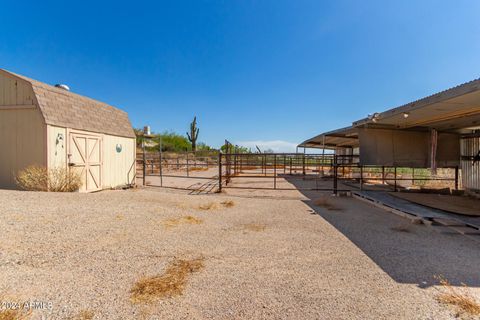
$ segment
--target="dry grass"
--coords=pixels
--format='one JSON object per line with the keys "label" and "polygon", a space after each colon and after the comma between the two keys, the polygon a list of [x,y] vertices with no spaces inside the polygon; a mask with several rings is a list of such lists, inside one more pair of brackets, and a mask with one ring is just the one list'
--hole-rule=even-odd
{"label": "dry grass", "polygon": [[30,318],[31,312],[25,312],[21,309],[4,309],[0,310],[0,320],[25,320]]}
{"label": "dry grass", "polygon": [[82,311],[77,314],[77,315],[72,318],[72,320],[91,320],[94,318],[95,314],[93,311],[89,310],[82,310]]}
{"label": "dry grass", "polygon": [[[440,284],[446,291],[437,296],[437,300],[441,303],[445,304],[453,308],[457,314],[457,317],[468,318],[478,318],[480,315],[480,303],[467,293],[459,290],[452,287],[448,280],[441,276],[434,277],[439,280]],[[466,285],[463,285],[465,290],[467,289]]]}
{"label": "dry grass", "polygon": [[198,206],[198,209],[205,211],[213,210],[218,209],[219,206],[218,203],[214,202],[207,202],[209,203],[202,204]]}
{"label": "dry grass", "polygon": [[176,260],[170,264],[162,275],[143,278],[136,282],[132,289],[130,291],[132,303],[151,303],[159,299],[170,298],[176,296],[182,295],[191,274],[200,271],[204,266],[204,258],[197,258],[199,259],[187,260]]}
{"label": "dry grass", "polygon": [[219,209],[222,206],[226,208],[230,208],[235,206],[235,202],[232,200],[226,200],[219,203],[211,201],[212,202],[205,203],[198,206],[197,209],[204,211],[207,211]]}
{"label": "dry grass", "polygon": [[186,216],[178,218],[173,218],[167,219],[162,222],[165,227],[168,228],[177,226],[183,224],[199,224],[203,223],[203,220],[197,218],[189,215],[190,216]]}
{"label": "dry grass", "polygon": [[221,202],[222,205],[227,208],[230,208],[235,206],[235,202],[232,200],[228,200]]}
{"label": "dry grass", "polygon": [[193,167],[188,169],[190,170],[188,171],[206,171],[209,169],[206,167]]}
{"label": "dry grass", "polygon": [[252,223],[248,224],[241,225],[243,226],[241,227],[245,230],[251,231],[258,232],[264,231],[266,229],[266,225],[262,224]]}
{"label": "dry grass", "polygon": [[320,197],[322,198],[315,199],[313,202],[314,205],[325,208],[326,209],[332,211],[341,211],[342,209],[334,204],[329,198],[325,197]]}
{"label": "dry grass", "polygon": [[24,190],[33,191],[67,192],[71,192],[78,191],[82,184],[80,175],[77,171],[68,169],[70,168],[61,167],[50,169],[39,166],[30,166],[20,171],[19,171],[15,178],[17,185]]}

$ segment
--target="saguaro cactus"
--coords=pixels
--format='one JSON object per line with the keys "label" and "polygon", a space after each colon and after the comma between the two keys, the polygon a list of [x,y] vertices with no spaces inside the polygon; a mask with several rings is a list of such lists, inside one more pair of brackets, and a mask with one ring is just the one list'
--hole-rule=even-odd
{"label": "saguaro cactus", "polygon": [[191,143],[192,147],[192,151],[196,151],[196,144],[199,132],[199,129],[197,128],[196,121],[196,116],[195,116],[193,121],[190,125],[190,133],[187,132],[187,135],[188,139]]}

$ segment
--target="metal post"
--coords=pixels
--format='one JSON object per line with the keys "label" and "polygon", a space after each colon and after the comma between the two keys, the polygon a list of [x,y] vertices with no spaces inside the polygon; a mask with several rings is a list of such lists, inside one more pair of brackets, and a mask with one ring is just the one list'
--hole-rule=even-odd
{"label": "metal post", "polygon": [[415,172],[415,168],[412,168],[412,186],[415,185],[415,174],[414,176]]}
{"label": "metal post", "polygon": [[292,157],[290,157],[289,161],[290,171],[290,176],[292,173]]}
{"label": "metal post", "polygon": [[338,184],[337,177],[337,159],[335,154],[334,156],[334,161],[333,166],[334,172],[333,189],[333,194],[336,195],[337,195]]}
{"label": "metal post", "polygon": [[189,159],[188,154],[189,154],[187,150],[186,155],[186,167],[187,177],[189,177]]}
{"label": "metal post", "polygon": [[397,167],[394,167],[394,192],[397,192]]}
{"label": "metal post", "polygon": [[364,166],[360,165],[360,189],[362,192],[363,188],[363,167]]}
{"label": "metal post", "polygon": [[457,165],[455,168],[455,190],[458,190],[459,186],[459,168]]}
{"label": "metal post", "polygon": [[286,171],[286,155],[283,156],[283,160],[284,172],[283,172],[285,175]]}
{"label": "metal post", "polygon": [[264,162],[263,160],[264,168],[264,175],[267,176],[267,158],[265,153],[264,158]]}
{"label": "metal post", "polygon": [[385,166],[382,166],[382,185],[385,185]]}
{"label": "metal post", "polygon": [[305,154],[303,154],[302,157],[303,174],[304,175],[306,175],[305,162]]}
{"label": "metal post", "polygon": [[159,167],[160,183],[161,188],[163,185],[163,178],[162,161],[162,152],[160,148],[159,155]]}
{"label": "metal post", "polygon": [[277,158],[275,154],[274,156],[274,189],[276,189],[276,171],[277,163],[276,158]]}
{"label": "metal post", "polygon": [[219,151],[218,158],[218,169],[219,167],[218,176],[219,181],[218,191],[219,193],[222,192],[222,155],[221,151]]}
{"label": "metal post", "polygon": [[145,144],[143,141],[142,145],[143,153],[143,186],[147,185],[146,184],[146,157],[145,148]]}

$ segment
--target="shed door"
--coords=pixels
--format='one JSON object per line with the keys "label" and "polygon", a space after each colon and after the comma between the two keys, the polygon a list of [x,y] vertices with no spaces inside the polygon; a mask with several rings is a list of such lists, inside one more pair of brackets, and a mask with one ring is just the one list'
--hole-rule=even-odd
{"label": "shed door", "polygon": [[82,186],[79,190],[85,192],[100,190],[102,187],[102,141],[101,136],[87,135],[76,133],[70,133],[69,142],[69,165],[71,169],[76,170],[81,173],[82,181]]}

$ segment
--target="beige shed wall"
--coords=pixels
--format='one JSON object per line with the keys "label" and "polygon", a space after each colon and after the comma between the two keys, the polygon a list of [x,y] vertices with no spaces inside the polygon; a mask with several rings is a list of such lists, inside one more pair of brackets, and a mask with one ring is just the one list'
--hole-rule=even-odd
{"label": "beige shed wall", "polygon": [[0,105],[0,188],[16,188],[14,176],[18,171],[30,165],[36,164],[37,165],[46,166],[46,142],[45,144],[46,128],[43,119],[38,109],[3,109]]}
{"label": "beige shed wall", "polygon": [[[133,184],[135,181],[134,177],[135,175],[135,156],[136,148],[135,139],[108,135],[104,135],[103,141],[104,145],[103,151],[104,155],[103,162],[103,188],[112,188],[129,184]],[[117,145],[121,147],[121,151],[117,153]]]}
{"label": "beige shed wall", "polygon": [[30,84],[23,81],[20,81],[12,77],[0,73],[0,106],[26,105],[34,105],[35,97],[32,87]]}
{"label": "beige shed wall", "polygon": [[67,163],[67,139],[66,128],[57,127],[48,125],[47,128],[48,154],[48,168],[61,167],[65,167]]}
{"label": "beige shed wall", "polygon": [[35,104],[35,98],[31,85],[25,82],[17,80],[16,78],[0,73],[0,184],[0,188],[17,188],[15,182],[14,175],[20,170],[30,165],[36,164],[46,166],[46,145],[45,141],[46,129],[43,118],[38,108]]}

